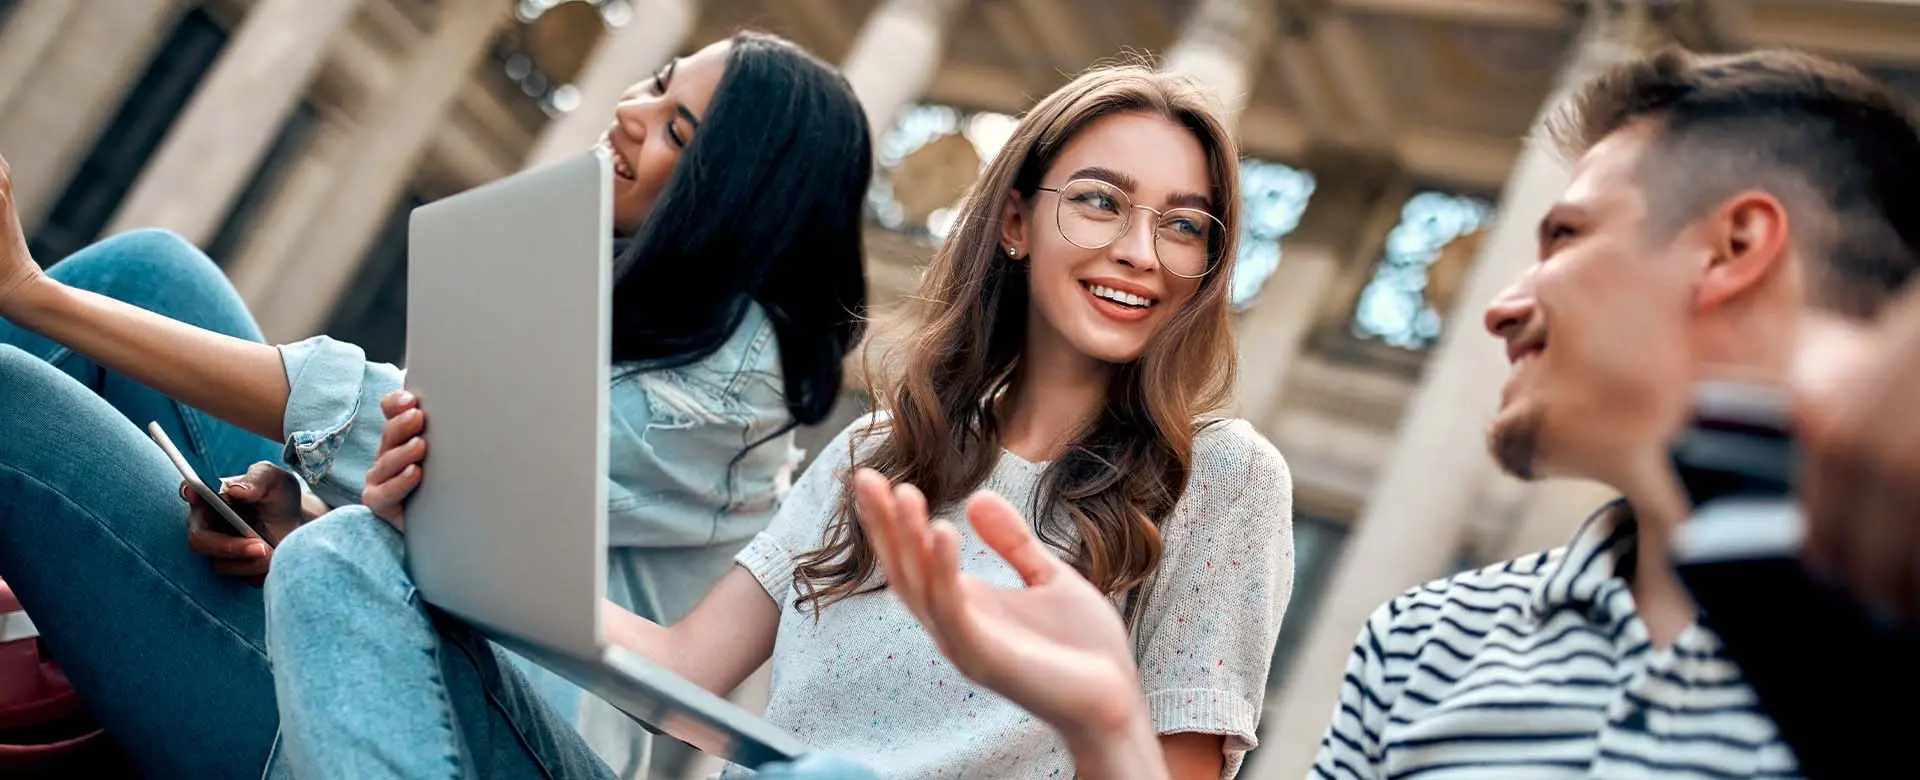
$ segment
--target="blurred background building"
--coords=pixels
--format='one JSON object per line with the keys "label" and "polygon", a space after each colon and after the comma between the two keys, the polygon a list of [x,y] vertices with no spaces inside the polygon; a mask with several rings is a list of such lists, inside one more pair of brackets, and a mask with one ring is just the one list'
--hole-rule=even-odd
{"label": "blurred background building", "polygon": [[[1244,776],[1300,778],[1330,713],[1352,639],[1368,611],[1412,583],[1560,543],[1607,495],[1591,485],[1522,485],[1497,474],[1480,442],[1506,369],[1497,342],[1479,335],[1479,308],[1534,257],[1532,225],[1566,179],[1550,155],[1523,142],[1545,104],[1570,82],[1619,57],[1673,40],[1706,51],[1788,44],[1851,61],[1920,97],[1920,2],[1902,0],[517,0],[0,0],[0,140],[35,255],[47,263],[109,233],[145,225],[171,228],[206,249],[229,273],[273,340],[323,333],[362,344],[374,359],[401,359],[406,301],[406,215],[415,205],[587,148],[604,129],[616,95],[668,59],[749,26],[779,32],[845,68],[877,129],[880,166],[870,196],[869,276],[876,303],[903,295],[950,226],[953,204],[1026,107],[1086,66],[1125,51],[1150,53],[1213,86],[1237,119],[1246,191],[1242,254],[1233,284],[1243,362],[1238,408],[1289,457],[1296,486],[1297,571],[1294,598],[1276,656],[1263,740]],[[685,773],[685,757],[665,750],[656,778]],[[850,395],[840,422],[857,414],[862,400]]]}

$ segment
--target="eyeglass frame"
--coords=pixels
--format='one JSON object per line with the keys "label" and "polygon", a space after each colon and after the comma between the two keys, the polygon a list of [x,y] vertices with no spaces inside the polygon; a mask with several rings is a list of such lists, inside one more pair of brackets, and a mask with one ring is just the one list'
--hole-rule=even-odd
{"label": "eyeglass frame", "polygon": [[[1035,191],[1053,192],[1056,196],[1056,229],[1065,240],[1077,247],[1092,250],[1105,248],[1124,237],[1131,226],[1131,209],[1140,209],[1148,211],[1155,215],[1154,248],[1156,263],[1170,275],[1183,279],[1204,279],[1217,268],[1225,252],[1216,257],[1211,245],[1208,252],[1207,267],[1201,274],[1189,276],[1172,270],[1158,255],[1159,236],[1158,231],[1159,220],[1171,211],[1194,211],[1207,217],[1218,226],[1223,237],[1227,229],[1222,219],[1205,210],[1183,206],[1163,211],[1154,207],[1133,202],[1131,196],[1114,183],[1102,179],[1084,177],[1070,180],[1058,187],[1036,186]],[[1069,237],[1059,215],[1064,199],[1059,197],[1065,190],[1081,182],[1096,184],[1115,190],[1126,199],[1129,210],[1126,221],[1112,239],[1097,246],[1085,246]]]}

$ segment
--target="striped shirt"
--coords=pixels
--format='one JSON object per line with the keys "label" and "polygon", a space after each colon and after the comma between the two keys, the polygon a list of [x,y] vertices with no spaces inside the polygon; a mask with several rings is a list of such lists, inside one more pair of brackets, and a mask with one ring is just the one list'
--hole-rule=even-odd
{"label": "striped shirt", "polygon": [[1352,652],[1338,706],[1317,758],[1315,778],[1583,778],[1798,777],[1797,762],[1713,632],[1696,622],[1668,648],[1654,648],[1623,576],[1635,563],[1636,528],[1623,504],[1613,504],[1588,519],[1570,546],[1436,581],[1410,590],[1372,613]]}

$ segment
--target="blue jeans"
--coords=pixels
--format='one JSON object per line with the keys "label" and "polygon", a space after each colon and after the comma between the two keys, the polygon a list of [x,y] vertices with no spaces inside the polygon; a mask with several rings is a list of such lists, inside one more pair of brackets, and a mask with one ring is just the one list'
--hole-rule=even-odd
{"label": "blue jeans", "polygon": [[[408,778],[609,778],[613,773],[527,680],[506,654],[464,624],[423,604],[406,571],[402,535],[360,505],[338,509],[290,535],[277,550],[266,590],[269,640],[284,728],[282,757],[296,777]],[[827,758],[809,758],[789,767],[767,767],[760,775],[769,780],[868,780],[873,775],[854,765]]]}
{"label": "blue jeans", "polygon": [[[238,474],[258,460],[279,461],[279,445],[210,418],[33,334],[0,320],[0,574],[16,592],[42,633],[42,640],[94,714],[144,773],[154,777],[258,777],[273,747],[277,724],[260,591],[217,574],[187,547],[179,475],[143,430],[157,420],[204,478]],[[51,267],[50,275],[71,286],[93,290],[197,326],[258,342],[262,336],[223,274],[193,246],[167,232],[140,231],[108,238]]]}

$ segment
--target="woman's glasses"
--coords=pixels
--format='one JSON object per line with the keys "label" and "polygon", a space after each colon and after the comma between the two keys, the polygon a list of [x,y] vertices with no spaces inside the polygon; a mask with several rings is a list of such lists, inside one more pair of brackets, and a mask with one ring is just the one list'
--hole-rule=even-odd
{"label": "woman's glasses", "polygon": [[1159,262],[1171,275],[1189,279],[1203,277],[1216,266],[1218,248],[1223,242],[1225,227],[1219,219],[1204,211],[1187,207],[1161,211],[1148,206],[1132,204],[1125,192],[1111,183],[1094,179],[1075,179],[1058,188],[1040,186],[1036,189],[1057,193],[1057,222],[1063,238],[1083,249],[1105,248],[1127,233],[1135,208],[1155,215],[1155,252]]}

